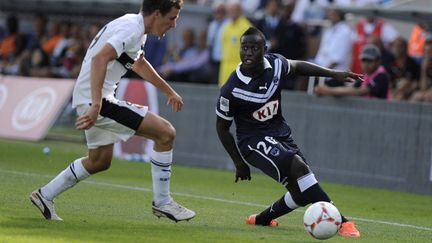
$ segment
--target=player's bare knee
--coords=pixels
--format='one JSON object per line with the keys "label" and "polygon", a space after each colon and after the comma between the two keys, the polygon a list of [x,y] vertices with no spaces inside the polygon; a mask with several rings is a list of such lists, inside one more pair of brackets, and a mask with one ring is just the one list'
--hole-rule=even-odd
{"label": "player's bare knee", "polygon": [[105,156],[93,156],[92,158],[88,158],[86,165],[87,166],[85,166],[89,173],[92,174],[99,172],[104,171],[110,168],[112,160],[112,156],[111,155],[107,155]]}
{"label": "player's bare knee", "polygon": [[173,146],[175,138],[176,138],[176,131],[174,127],[169,123],[167,123],[165,129],[164,128],[163,133],[160,134],[159,138],[155,142],[163,146],[169,146],[167,147]]}

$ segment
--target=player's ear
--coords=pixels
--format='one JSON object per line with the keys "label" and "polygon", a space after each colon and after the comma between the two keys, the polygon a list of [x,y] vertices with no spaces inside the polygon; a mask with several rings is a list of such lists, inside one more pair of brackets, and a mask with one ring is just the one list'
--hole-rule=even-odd
{"label": "player's ear", "polygon": [[264,52],[267,52],[268,47],[266,46],[268,45],[264,45]]}

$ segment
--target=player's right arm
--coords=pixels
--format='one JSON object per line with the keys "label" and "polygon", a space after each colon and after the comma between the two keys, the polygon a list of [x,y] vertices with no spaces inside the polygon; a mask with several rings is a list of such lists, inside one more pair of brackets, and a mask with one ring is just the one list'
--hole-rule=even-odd
{"label": "player's right arm", "polygon": [[251,180],[250,169],[248,165],[244,162],[241,155],[237,148],[234,138],[230,131],[230,129],[232,122],[224,119],[218,116],[217,115],[216,127],[217,133],[220,140],[223,146],[230,156],[234,163],[236,168],[236,174],[235,183],[238,179],[243,180]]}
{"label": "player's right arm", "polygon": [[141,52],[137,59],[134,63],[132,69],[136,73],[144,79],[148,81],[154,85],[166,94],[168,98],[167,104],[172,106],[172,107],[175,112],[180,111],[183,105],[182,97],[157,73],[151,64],[147,61]]}
{"label": "player's right arm", "polygon": [[91,95],[92,102],[90,107],[88,111],[83,115],[77,118],[76,123],[76,127],[79,129],[88,129],[92,127],[95,123],[99,114],[101,108],[102,96],[102,90],[105,78],[108,63],[113,60],[117,58],[117,54],[113,46],[109,44],[105,44],[99,52],[92,58],[91,63],[91,73],[90,77]]}

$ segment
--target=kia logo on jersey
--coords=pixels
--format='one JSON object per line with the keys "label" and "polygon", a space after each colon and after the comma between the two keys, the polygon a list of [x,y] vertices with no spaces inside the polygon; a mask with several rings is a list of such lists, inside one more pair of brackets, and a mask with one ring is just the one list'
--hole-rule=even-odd
{"label": "kia logo on jersey", "polygon": [[267,103],[259,109],[257,110],[253,113],[253,117],[257,120],[261,121],[265,121],[271,119],[273,116],[277,114],[278,110],[279,102],[278,100],[274,100]]}

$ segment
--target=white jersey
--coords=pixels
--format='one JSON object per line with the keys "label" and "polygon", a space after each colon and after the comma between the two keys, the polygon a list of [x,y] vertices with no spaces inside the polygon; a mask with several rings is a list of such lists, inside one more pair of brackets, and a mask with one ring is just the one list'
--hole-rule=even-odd
{"label": "white jersey", "polygon": [[[144,34],[144,20],[142,14],[127,14],[110,22],[102,28],[94,38],[87,51],[81,67],[81,69],[74,88],[72,105],[75,107],[81,104],[91,104],[91,81],[90,77],[91,71],[91,60],[102,48],[107,43],[113,47],[117,53],[118,59],[123,53],[133,59],[136,59],[140,50],[141,50],[145,43],[147,35]],[[102,97],[107,98],[113,97],[118,82],[127,70],[119,61],[114,60],[108,63],[105,79],[102,91]]]}

